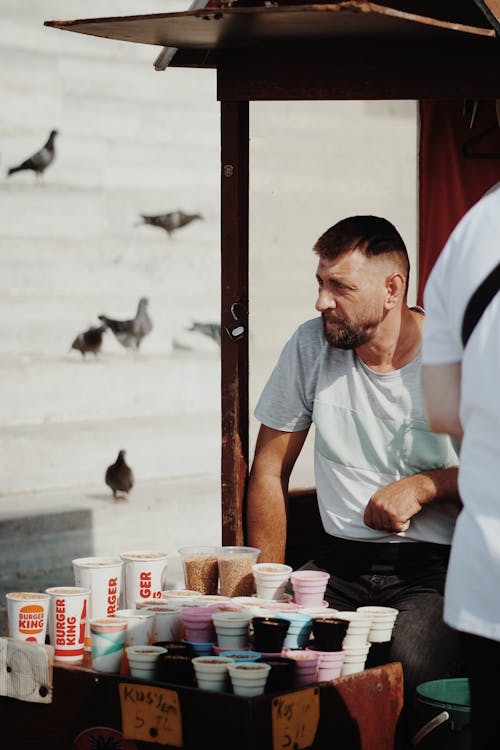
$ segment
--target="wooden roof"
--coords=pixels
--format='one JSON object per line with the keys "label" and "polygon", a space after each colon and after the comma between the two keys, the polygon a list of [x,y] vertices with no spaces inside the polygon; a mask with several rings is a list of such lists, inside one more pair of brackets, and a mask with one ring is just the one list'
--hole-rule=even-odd
{"label": "wooden roof", "polygon": [[296,43],[304,40],[367,39],[389,40],[394,38],[427,41],[452,35],[465,34],[484,39],[495,40],[495,31],[473,1],[466,2],[458,0],[454,4],[434,2],[435,9],[430,16],[411,10],[412,5],[431,12],[431,4],[392,1],[391,6],[358,0],[333,3],[262,5],[229,5],[219,0],[213,0],[206,8],[181,12],[58,21],[47,21],[45,25],[64,30],[106,38],[153,45],[172,46],[181,49],[231,49],[269,43]]}

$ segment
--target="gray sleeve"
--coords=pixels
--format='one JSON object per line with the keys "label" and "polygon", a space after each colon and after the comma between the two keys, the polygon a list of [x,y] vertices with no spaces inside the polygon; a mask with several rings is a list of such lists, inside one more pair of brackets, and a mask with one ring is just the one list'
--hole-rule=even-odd
{"label": "gray sleeve", "polygon": [[306,429],[311,425],[318,357],[317,352],[318,339],[315,326],[304,324],[293,335],[286,344],[272,373],[263,390],[254,412],[255,418],[268,427],[286,432],[293,432]]}

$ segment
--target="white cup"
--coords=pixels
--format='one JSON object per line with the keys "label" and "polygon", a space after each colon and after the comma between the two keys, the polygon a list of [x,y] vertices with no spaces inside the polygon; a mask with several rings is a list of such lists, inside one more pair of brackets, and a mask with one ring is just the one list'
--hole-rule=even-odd
{"label": "white cup", "polygon": [[54,656],[56,660],[68,662],[78,662],[83,661],[85,634],[90,591],[87,587],[53,587],[46,589],[46,593],[50,595],[49,610],[49,635],[50,643],[55,649]]}
{"label": "white cup", "polygon": [[152,601],[161,599],[166,574],[167,560],[167,554],[162,552],[148,551],[134,551],[122,553],[120,557],[124,564],[123,570],[124,578],[124,609],[134,607],[136,600],[141,599]]}
{"label": "white cup", "polygon": [[116,617],[109,617],[107,618],[94,618],[90,621],[90,625],[92,660],[92,666],[96,671],[109,672],[119,672],[121,665],[125,641],[126,631],[127,625],[126,621]]}
{"label": "white cup", "polygon": [[263,694],[271,668],[270,664],[263,662],[250,662],[246,663],[238,662],[228,665],[228,671],[234,694],[247,697],[252,697]]}
{"label": "white cup", "polygon": [[50,595],[46,593],[22,592],[11,592],[6,594],[8,626],[8,636],[17,640],[41,643],[45,643],[48,621]]}
{"label": "white cup", "polygon": [[137,678],[150,680],[155,678],[157,660],[161,653],[167,653],[167,649],[159,646],[150,645],[136,646],[130,646],[125,648],[131,675]]}
{"label": "white cup", "polygon": [[274,563],[257,563],[252,566],[252,570],[255,582],[257,597],[264,600],[268,600],[283,601],[286,587],[293,569],[289,565]]}
{"label": "white cup", "polygon": [[89,623],[91,618],[98,618],[113,617],[120,605],[119,601],[121,590],[122,570],[123,564],[122,560],[102,557],[88,557],[86,558],[77,558],[72,561],[75,585],[76,586],[90,589],[89,608],[85,636],[85,650],[90,651],[91,647],[90,628]]}
{"label": "white cup", "polygon": [[153,626],[151,638],[152,643],[173,640],[180,640],[185,629],[183,624],[181,608],[172,606],[167,603],[160,602],[152,604],[140,608],[153,613]]}
{"label": "white cup", "polygon": [[364,645],[360,646],[344,648],[345,654],[341,675],[344,676],[350,674],[356,673],[363,670],[365,666],[366,660],[371,644],[366,642]]}
{"label": "white cup", "polygon": [[192,658],[192,663],[194,668],[196,681],[199,688],[211,691],[223,691],[227,688],[229,680],[228,677],[228,666],[233,663],[233,659],[220,656],[208,656],[200,656]]}
{"label": "white cup", "polygon": [[144,609],[139,610],[131,609],[125,609],[116,611],[115,617],[126,620],[127,626],[125,641],[125,647],[139,645],[150,645],[152,642],[152,636],[154,620],[154,613]]}

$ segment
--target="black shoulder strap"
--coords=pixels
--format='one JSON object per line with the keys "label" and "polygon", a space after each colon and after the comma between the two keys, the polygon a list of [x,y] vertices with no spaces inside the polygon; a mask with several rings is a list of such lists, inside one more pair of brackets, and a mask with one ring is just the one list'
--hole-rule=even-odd
{"label": "black shoulder strap", "polygon": [[472,295],[465,310],[462,325],[462,341],[464,349],[476,325],[479,321],[485,310],[500,288],[500,261],[497,265],[483,281]]}

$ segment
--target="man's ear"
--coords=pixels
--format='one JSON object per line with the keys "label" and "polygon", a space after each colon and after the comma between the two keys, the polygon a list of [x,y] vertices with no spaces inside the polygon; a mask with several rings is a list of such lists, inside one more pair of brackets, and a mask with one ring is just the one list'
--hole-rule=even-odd
{"label": "man's ear", "polygon": [[404,296],[406,285],[406,280],[403,274],[399,272],[393,272],[386,277],[386,305],[387,309],[391,309],[401,302]]}

